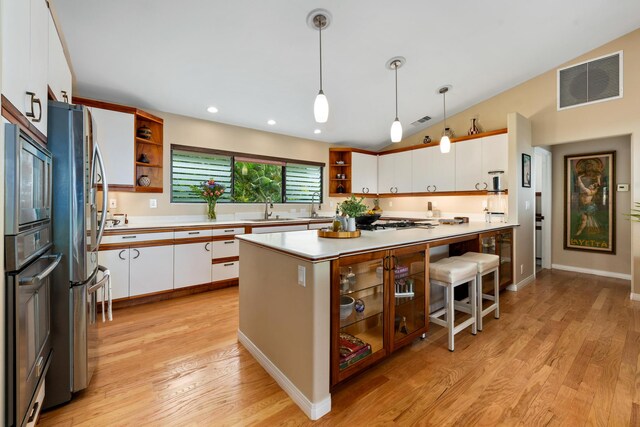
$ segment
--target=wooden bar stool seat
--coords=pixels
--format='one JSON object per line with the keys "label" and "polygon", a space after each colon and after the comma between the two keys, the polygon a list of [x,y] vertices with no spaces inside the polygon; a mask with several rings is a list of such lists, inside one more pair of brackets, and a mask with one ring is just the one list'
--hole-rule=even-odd
{"label": "wooden bar stool seat", "polygon": [[[495,319],[499,319],[499,255],[473,252],[468,252],[460,256],[449,258],[469,262],[476,263],[477,267],[477,323],[478,330],[483,331],[483,317],[493,311]],[[494,295],[483,293],[483,277],[494,272]],[[486,307],[483,307],[485,299],[493,302]]]}
{"label": "wooden bar stool seat", "polygon": [[[442,309],[430,314],[430,320],[434,323],[448,329],[448,347],[450,351],[454,351],[454,335],[469,326],[472,326],[472,334],[477,334],[477,307],[476,288],[477,267],[476,263],[446,258],[430,264],[430,284],[440,286],[445,289],[445,307]],[[464,284],[468,284],[470,292],[470,297],[464,301],[455,301],[454,296],[454,288]],[[455,326],[455,310],[462,311],[471,315],[471,317]],[[444,319],[440,318],[444,315]]]}

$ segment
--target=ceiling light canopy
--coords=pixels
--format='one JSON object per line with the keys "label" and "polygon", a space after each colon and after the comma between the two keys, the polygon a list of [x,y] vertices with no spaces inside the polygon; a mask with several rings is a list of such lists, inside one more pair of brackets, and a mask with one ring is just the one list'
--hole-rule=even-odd
{"label": "ceiling light canopy", "polygon": [[395,75],[395,119],[392,124],[390,130],[390,137],[392,143],[396,143],[401,141],[403,132],[401,123],[398,117],[398,95],[397,76],[397,72],[398,68],[402,67],[406,61],[404,57],[395,57],[386,62],[386,67],[394,71]]}
{"label": "ceiling light canopy", "polygon": [[321,134],[321,130],[319,129],[315,129],[314,132],[314,134]]}
{"label": "ceiling light canopy", "polygon": [[207,109],[208,112],[211,113],[216,113],[218,112],[218,108],[217,108],[213,106],[209,106]]}
{"label": "ceiling light canopy", "polygon": [[307,17],[307,22],[313,30],[318,30],[319,38],[319,72],[320,88],[314,102],[314,117],[317,123],[327,123],[329,112],[329,107],[328,100],[323,91],[322,58],[322,30],[328,28],[331,18],[331,16],[329,12],[323,9],[314,9]]}
{"label": "ceiling light canopy", "polygon": [[440,88],[437,92],[443,95],[443,100],[444,122],[443,135],[440,141],[440,149],[441,153],[450,153],[451,143],[450,139],[448,135],[446,123],[446,94],[453,86],[448,85]]}
{"label": "ceiling light canopy", "polygon": [[272,126],[276,124],[276,121],[272,119],[269,119],[267,122],[267,124]]}

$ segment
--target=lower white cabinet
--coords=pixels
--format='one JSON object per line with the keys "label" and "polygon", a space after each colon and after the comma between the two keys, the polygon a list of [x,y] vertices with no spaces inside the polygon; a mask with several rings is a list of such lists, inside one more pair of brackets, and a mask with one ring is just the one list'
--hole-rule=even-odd
{"label": "lower white cabinet", "polygon": [[216,263],[211,266],[211,271],[212,281],[230,280],[239,277],[239,261],[232,261],[230,262]]}
{"label": "lower white cabinet", "polygon": [[[115,250],[103,250],[98,253],[99,264],[104,266],[109,269],[111,276],[112,298],[115,299],[129,297],[129,249],[117,249]],[[102,298],[102,292],[98,292],[98,296],[101,301]]]}
{"label": "lower white cabinet", "polygon": [[160,246],[137,248],[130,248],[130,272],[129,276],[130,280],[130,296],[134,296],[144,294],[168,290],[173,288],[173,268],[174,264],[173,255],[173,245],[169,246]]}
{"label": "lower white cabinet", "polygon": [[203,284],[210,283],[211,279],[212,242],[199,242],[201,243],[179,244],[174,245],[174,270],[173,283],[175,289]]}
{"label": "lower white cabinet", "polygon": [[231,240],[222,240],[214,241],[212,245],[212,253],[214,259],[224,258],[235,257],[239,256],[239,244],[237,240],[233,239]]}

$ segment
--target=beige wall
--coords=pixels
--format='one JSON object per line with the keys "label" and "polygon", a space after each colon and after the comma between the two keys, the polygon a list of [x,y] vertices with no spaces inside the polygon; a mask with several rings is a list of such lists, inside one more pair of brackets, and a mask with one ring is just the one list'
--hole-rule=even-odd
{"label": "beige wall", "polygon": [[564,156],[605,151],[616,151],[616,164],[615,183],[630,183],[631,173],[630,150],[630,140],[628,136],[620,136],[576,143],[558,145],[551,148],[554,159],[552,173],[553,190],[552,255],[552,263],[565,266],[627,274],[631,274],[631,222],[623,215],[631,210],[631,193],[614,191],[616,211],[615,215],[616,227],[616,255],[609,255],[580,251],[563,250],[564,220]]}
{"label": "beige wall", "polygon": [[[115,212],[138,216],[167,215],[206,215],[206,209],[203,204],[170,204],[170,145],[174,144],[201,147],[247,153],[327,163],[329,145],[326,143],[276,134],[161,112],[151,112],[164,119],[164,190],[163,194],[114,192],[108,198],[117,200],[118,206]],[[228,213],[256,211],[264,206],[256,204],[219,204],[216,211],[223,215]],[[293,209],[307,209],[309,205],[279,205],[276,209],[286,210]],[[159,208],[153,209],[149,208],[149,199],[157,199]],[[325,175],[323,189],[328,189],[327,179]]]}
{"label": "beige wall", "polygon": [[[5,356],[5,339],[0,339],[0,384],[3,385],[0,389],[0,421],[5,419],[4,413],[6,404],[5,389],[6,380],[4,372]],[[5,307],[4,262],[0,263],[0,331],[5,331]],[[4,120],[0,122],[0,153],[4,153]],[[1,61],[2,55],[2,31],[0,31],[0,92],[2,92],[2,65]],[[4,209],[0,209],[0,236],[4,236]],[[4,154],[0,158],[0,177],[4,177]],[[0,22],[2,22],[4,5],[4,1],[0,0]],[[0,239],[0,253],[4,255],[4,238]],[[0,200],[4,200],[4,184],[0,188]]]}

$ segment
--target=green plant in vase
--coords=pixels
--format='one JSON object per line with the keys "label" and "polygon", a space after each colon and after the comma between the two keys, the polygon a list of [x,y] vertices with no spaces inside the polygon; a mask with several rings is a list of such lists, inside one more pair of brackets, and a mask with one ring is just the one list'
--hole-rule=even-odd
{"label": "green plant in vase", "polygon": [[339,208],[342,213],[347,216],[351,218],[355,218],[363,214],[368,210],[367,206],[363,203],[364,197],[360,198],[359,200],[352,194],[351,197],[340,203]]}
{"label": "green plant in vase", "polygon": [[214,179],[207,180],[198,185],[190,185],[190,188],[193,193],[204,200],[208,206],[207,215],[209,219],[216,219],[216,214],[215,209],[217,201],[223,194],[225,190],[225,186],[219,183],[216,183]]}

